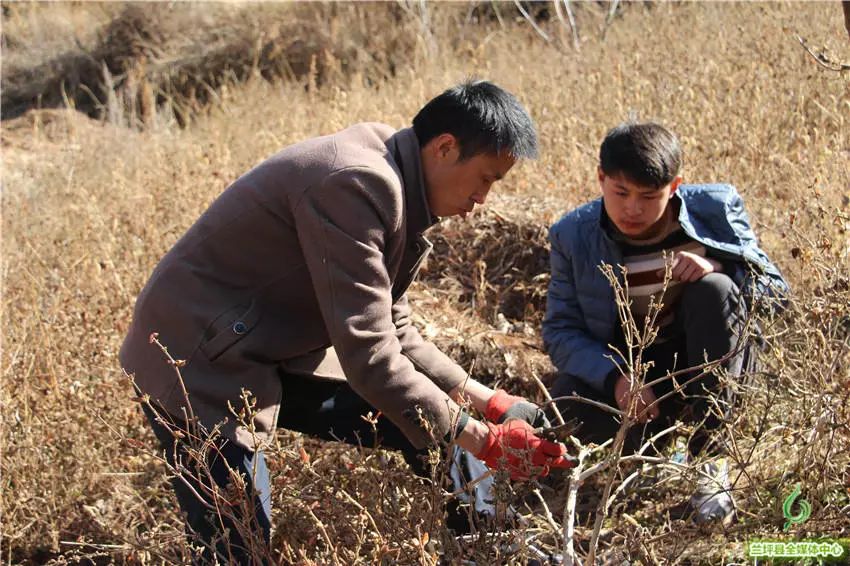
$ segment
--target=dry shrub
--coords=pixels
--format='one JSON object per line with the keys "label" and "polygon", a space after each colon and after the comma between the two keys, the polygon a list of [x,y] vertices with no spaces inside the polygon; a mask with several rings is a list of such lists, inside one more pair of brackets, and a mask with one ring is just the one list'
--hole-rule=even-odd
{"label": "dry shrub", "polygon": [[809,535],[848,536],[847,513],[850,509],[850,495],[847,491],[850,466],[850,368],[850,289],[847,266],[847,230],[850,226],[845,208],[826,207],[819,197],[799,201],[794,210],[796,219],[816,221],[819,227],[805,233],[792,228],[789,238],[794,261],[788,271],[801,270],[805,275],[798,284],[796,296],[787,313],[768,327],[769,347],[762,357],[764,370],[754,378],[745,398],[752,405],[741,412],[745,432],[742,452],[750,451],[752,462],[747,469],[748,496],[769,508],[764,518],[780,529],[783,518],[778,508],[793,482],[798,481],[805,485],[813,507],[812,517],[801,529]]}
{"label": "dry shrub", "polygon": [[548,246],[546,238],[547,227],[527,212],[524,218],[514,218],[510,215],[489,210],[468,221],[453,219],[444,221],[432,234],[435,267],[424,272],[422,279],[430,285],[441,287],[460,286],[461,298],[492,325],[502,324],[507,328],[511,326],[508,320],[525,321],[536,324],[540,322],[540,314],[545,307],[545,292],[548,281]]}
{"label": "dry shrub", "polygon": [[380,4],[286,5],[268,6],[260,13],[252,7],[216,6],[202,14],[191,4],[130,4],[99,30],[97,43],[87,49],[77,44],[54,57],[4,69],[3,116],[12,118],[32,107],[54,107],[67,103],[92,116],[135,127],[175,119],[183,126],[222,98],[222,88],[256,78],[271,80],[304,80],[309,89],[326,83],[345,84],[354,76],[366,76],[371,84],[394,74],[398,68],[415,62],[418,56],[416,17],[394,4]]}
{"label": "dry shrub", "polygon": [[74,48],[87,49],[95,43],[98,29],[116,17],[122,6],[114,3],[65,3],[49,6],[39,2],[7,2],[2,5],[2,29],[0,29],[0,45],[3,50],[4,72],[8,66],[16,68],[36,65],[57,54]]}
{"label": "dry shrub", "polygon": [[[404,127],[424,101],[467,74],[485,75],[516,93],[528,105],[539,127],[543,153],[539,162],[520,165],[496,188],[491,212],[465,222],[448,221],[433,234],[439,248],[412,294],[419,327],[477,376],[541,399],[532,379],[552,370],[540,348],[538,327],[545,272],[545,228],[564,211],[595,195],[596,150],[604,132],[634,110],[643,118],[658,118],[679,134],[686,151],[686,181],[730,181],[739,186],[764,247],[789,278],[796,297],[787,316],[764,323],[769,347],[762,356],[763,370],[741,385],[744,394],[734,429],[742,522],[730,531],[667,519],[666,509],[687,497],[688,482],[665,479],[651,470],[620,497],[602,531],[599,555],[649,563],[691,563],[741,560],[746,539],[779,533],[783,520],[778,504],[797,480],[814,506],[812,518],[795,532],[847,535],[848,374],[847,369],[848,177],[847,78],[820,68],[783,27],[841,54],[845,44],[839,11],[817,5],[753,4],[633,6],[599,38],[606,14],[589,3],[580,13],[581,51],[543,40],[524,21],[492,25],[487,34],[464,22],[465,9],[432,10],[427,30],[419,13],[409,14],[416,46],[401,65],[375,59],[376,73],[329,72],[321,86],[307,88],[309,81],[226,83],[209,109],[182,131],[165,118],[149,132],[103,125],[68,111],[36,112],[3,125],[3,245],[2,463],[2,559],[8,563],[37,564],[96,554],[95,562],[186,563],[181,524],[161,465],[148,450],[154,444],[117,366],[117,353],[136,295],[156,262],[218,193],[245,170],[288,143],[370,119]],[[434,488],[411,477],[394,455],[337,447],[283,432],[268,459],[275,470],[275,552],[286,561],[323,564],[331,561],[427,563],[430,552],[450,545],[426,502]],[[298,6],[337,42],[374,29],[389,7]],[[576,544],[586,549],[595,501],[600,483],[590,482],[580,497]],[[541,544],[557,546],[538,503],[525,531],[546,533]],[[511,562],[488,544],[471,541],[478,564]],[[252,15],[260,23],[296,7],[258,5]],[[563,502],[562,484],[543,492],[556,519]],[[381,33],[374,34],[371,55],[383,58]],[[329,547],[306,508],[329,529]],[[343,69],[343,62],[329,51],[328,69]],[[404,35],[410,28],[384,25],[384,33]],[[198,30],[215,28],[193,12]],[[375,519],[375,528],[342,489]],[[307,464],[296,449],[300,441],[310,456]],[[225,46],[230,23],[218,31]],[[531,488],[517,485],[516,500]],[[556,21],[544,29],[560,36]]]}

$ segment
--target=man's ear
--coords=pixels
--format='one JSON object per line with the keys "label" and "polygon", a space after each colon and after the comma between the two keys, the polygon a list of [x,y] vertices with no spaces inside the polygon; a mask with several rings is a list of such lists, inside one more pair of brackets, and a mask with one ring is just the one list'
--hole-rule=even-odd
{"label": "man's ear", "polygon": [[670,185],[670,195],[672,196],[681,184],[683,180],[684,179],[680,176],[676,176],[673,180]]}
{"label": "man's ear", "polygon": [[441,159],[445,159],[455,154],[455,160],[459,154],[459,144],[456,137],[449,133],[442,133],[431,140],[433,156]]}
{"label": "man's ear", "polygon": [[601,167],[602,166],[597,166],[597,175],[600,186],[604,182],[605,176],[605,174]]}

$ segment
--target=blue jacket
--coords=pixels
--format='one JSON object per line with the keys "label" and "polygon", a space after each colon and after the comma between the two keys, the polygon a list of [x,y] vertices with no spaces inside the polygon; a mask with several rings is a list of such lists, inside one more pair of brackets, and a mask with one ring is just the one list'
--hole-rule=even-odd
{"label": "blue jacket", "polygon": [[[546,314],[543,323],[543,338],[546,349],[558,371],[579,377],[599,391],[604,391],[605,378],[617,367],[609,357],[614,353],[607,345],[612,342],[619,324],[612,287],[600,269],[602,262],[614,266],[622,282],[622,275],[615,266],[624,264],[620,248],[609,236],[601,224],[604,210],[601,198],[570,211],[549,229],[551,248],[551,279],[548,290]],[[681,201],[679,221],[686,234],[706,247],[709,256],[723,262],[725,271],[742,290],[749,304],[755,297],[777,299],[780,304],[789,288],[779,271],[760,248],[745,211],[743,201],[735,188],[727,184],[683,185],[673,195]]]}

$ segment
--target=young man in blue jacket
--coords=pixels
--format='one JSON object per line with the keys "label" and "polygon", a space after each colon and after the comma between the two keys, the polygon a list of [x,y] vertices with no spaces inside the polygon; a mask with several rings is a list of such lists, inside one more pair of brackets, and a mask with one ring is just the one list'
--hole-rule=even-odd
{"label": "young man in blue jacket", "polygon": [[[653,298],[663,304],[655,320],[658,336],[643,353],[642,362],[652,362],[645,379],[646,384],[679,370],[726,358],[722,365],[732,378],[741,374],[751,350],[737,341],[749,307],[781,307],[788,284],[758,245],[739,194],[733,186],[724,184],[685,185],[679,175],[683,153],[674,134],[655,123],[625,123],[610,130],[601,145],[598,175],[602,197],[571,211],[550,228],[551,272],[543,330],[544,344],[559,374],[552,388],[552,397],[579,396],[603,402],[626,412],[631,407],[636,424],[628,432],[625,450],[634,450],[648,438],[680,419],[698,424],[689,444],[691,454],[703,450],[711,431],[722,424],[717,407],[723,407],[724,390],[715,373],[690,372],[675,379],[684,388],[676,393],[673,378],[639,390],[633,403],[629,371],[616,351],[626,354],[627,348],[613,289],[600,267],[611,264],[628,294],[628,306],[639,328],[644,324]],[[735,516],[724,459],[709,463],[701,476],[716,481],[700,484],[691,501],[698,522],[717,519],[727,522]],[[586,442],[601,442],[613,436],[621,424],[616,416],[592,405],[574,399],[558,402],[565,417],[580,422],[576,435]],[[671,279],[664,289],[666,264],[672,264]]]}

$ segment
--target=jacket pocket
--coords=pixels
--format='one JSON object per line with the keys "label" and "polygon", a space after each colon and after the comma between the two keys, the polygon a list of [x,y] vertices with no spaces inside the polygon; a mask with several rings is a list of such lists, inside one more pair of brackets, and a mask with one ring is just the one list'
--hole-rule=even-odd
{"label": "jacket pocket", "polygon": [[235,307],[226,311],[214,320],[207,332],[208,339],[201,344],[200,350],[210,361],[214,361],[235,344],[244,338],[256,325],[260,317],[260,309],[253,299],[246,309],[244,305]]}

